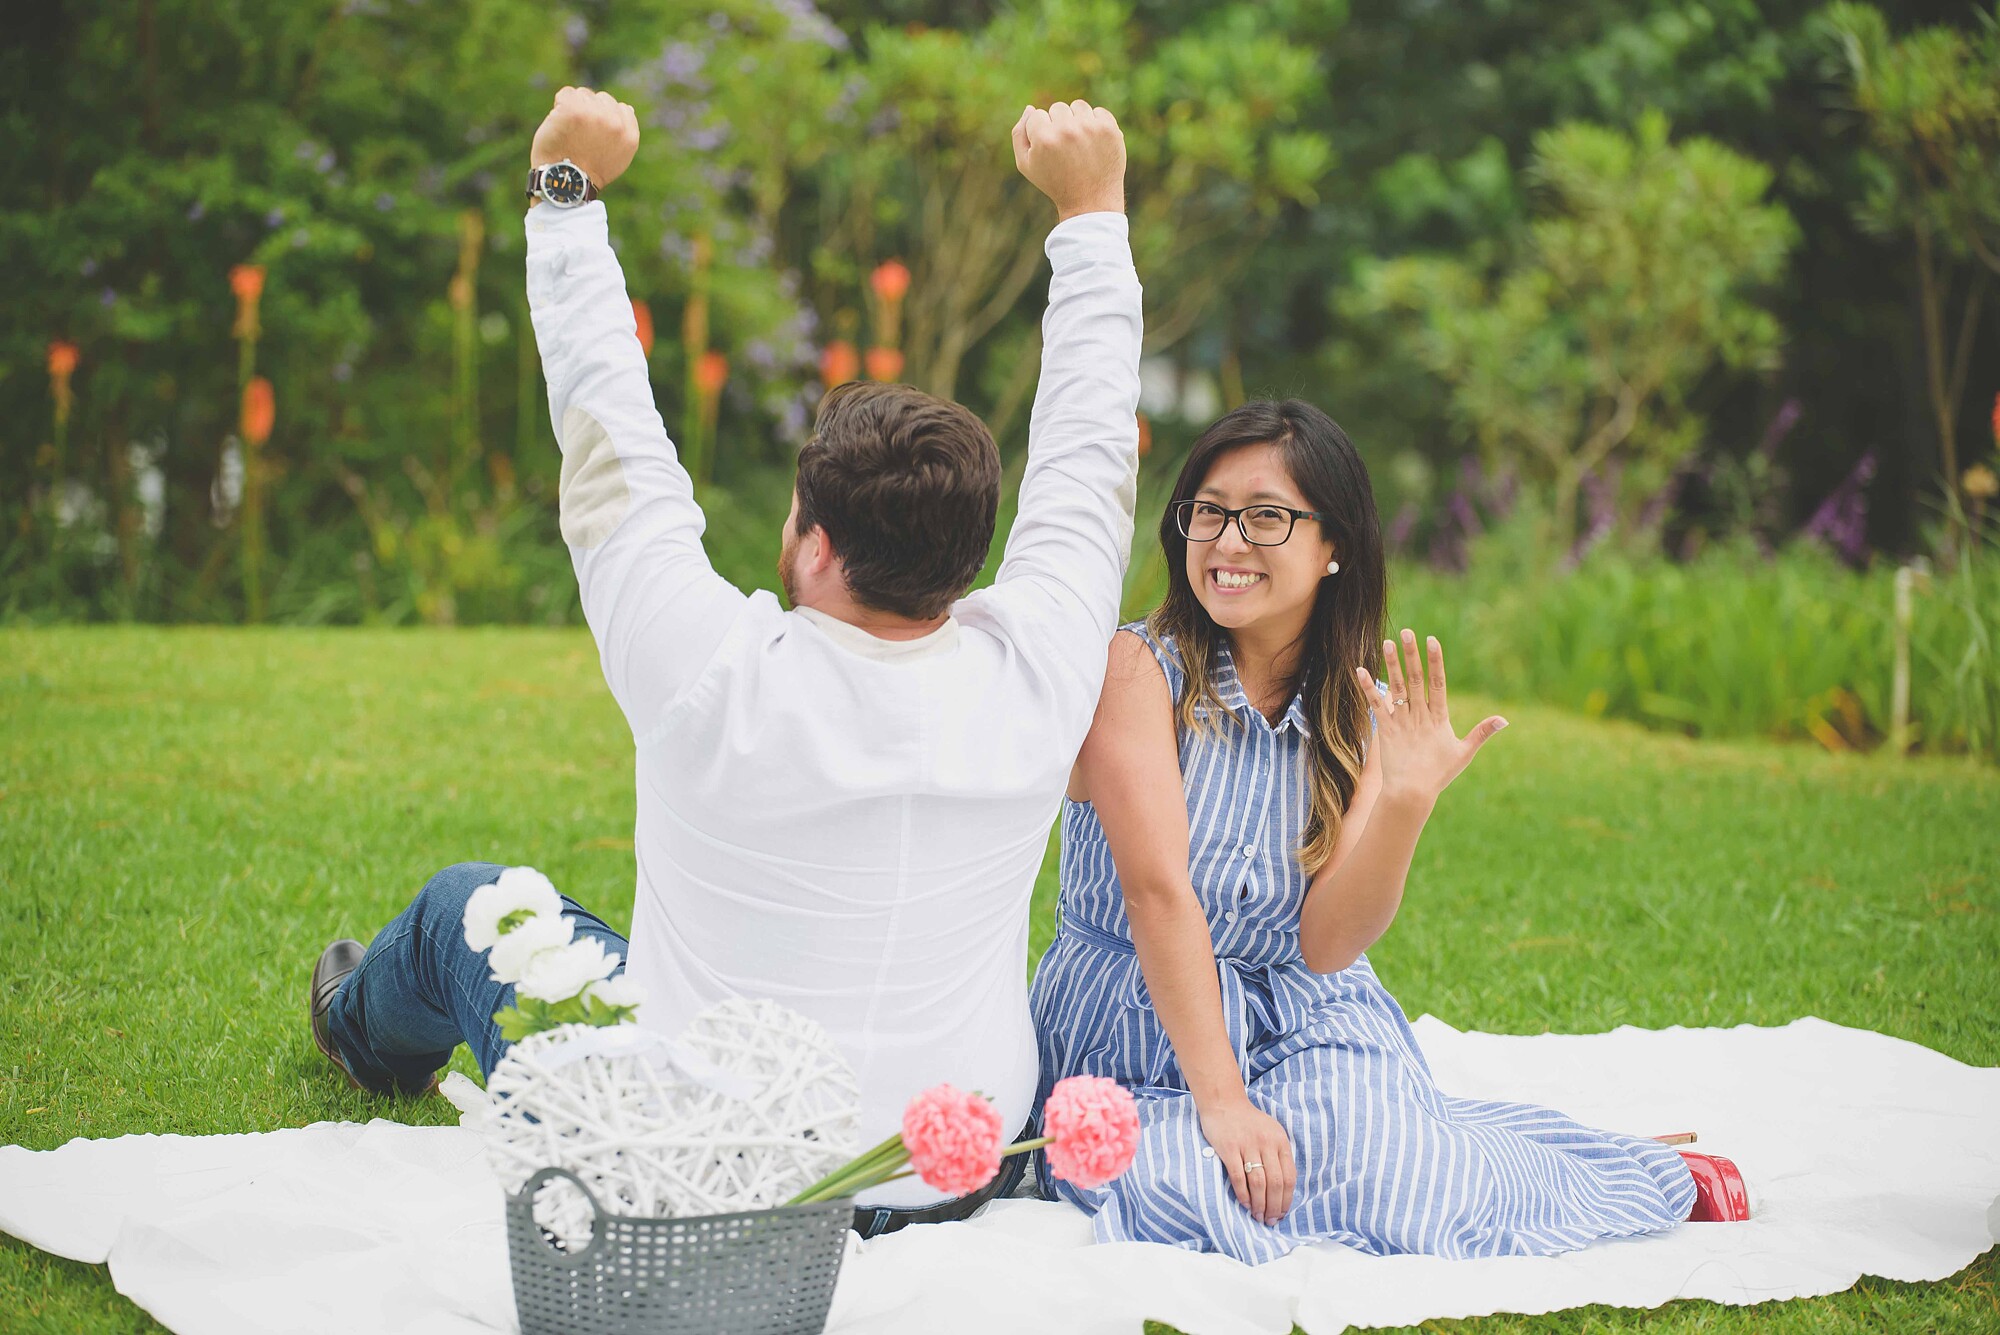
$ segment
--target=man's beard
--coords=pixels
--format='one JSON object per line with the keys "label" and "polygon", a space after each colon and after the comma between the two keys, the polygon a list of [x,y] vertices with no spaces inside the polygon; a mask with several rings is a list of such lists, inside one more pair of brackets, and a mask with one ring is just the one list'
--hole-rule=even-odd
{"label": "man's beard", "polygon": [[777,566],[778,577],[788,605],[794,608],[800,606],[794,575],[799,537],[787,526],[781,545]]}

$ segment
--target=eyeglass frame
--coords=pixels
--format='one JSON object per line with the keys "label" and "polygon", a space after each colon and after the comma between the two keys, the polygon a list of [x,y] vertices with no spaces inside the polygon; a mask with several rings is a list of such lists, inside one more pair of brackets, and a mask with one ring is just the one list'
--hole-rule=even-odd
{"label": "eyeglass frame", "polygon": [[[1182,498],[1169,507],[1174,516],[1176,525],[1184,538],[1193,542],[1218,542],[1232,520],[1246,544],[1257,546],[1280,546],[1289,541],[1299,519],[1323,520],[1326,516],[1321,512],[1302,510],[1269,502],[1261,502],[1233,509],[1198,498]],[[1268,509],[1282,511],[1291,517],[1291,524],[1283,537],[1274,542],[1263,542],[1251,537],[1241,517],[1251,509]],[[1188,520],[1195,506],[1207,506],[1222,512],[1223,520],[1216,534],[1209,538],[1197,538],[1188,532]]]}

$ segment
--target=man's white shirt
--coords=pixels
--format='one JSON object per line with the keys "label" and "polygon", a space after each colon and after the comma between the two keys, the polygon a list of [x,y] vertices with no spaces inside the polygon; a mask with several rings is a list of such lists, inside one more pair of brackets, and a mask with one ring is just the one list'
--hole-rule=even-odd
{"label": "man's white shirt", "polygon": [[[528,294],[561,452],[560,519],[607,681],[635,736],[637,882],[627,975],[648,993],[639,1021],[673,1035],[702,1008],[729,996],[770,997],[819,1021],[855,1069],[862,1093],[861,1145],[895,1132],[908,1097],[943,1080],[990,1097],[1011,1134],[1027,1120],[1037,1080],[1037,1055],[1025,993],[1030,898],[1071,767],[1094,714],[1129,553],[1136,482],[1141,296],[1122,213],[1087,213],[1057,225],[1045,243],[1054,270],[1019,510],[995,583],[955,603],[944,626],[917,641],[887,641],[810,608],[787,612],[770,592],[741,593],[712,568],[700,544],[705,522],[654,403],[623,279],[600,202],[564,211],[543,204],[526,213]],[[924,1205],[939,1196],[914,1177],[864,1195],[869,1204]]]}

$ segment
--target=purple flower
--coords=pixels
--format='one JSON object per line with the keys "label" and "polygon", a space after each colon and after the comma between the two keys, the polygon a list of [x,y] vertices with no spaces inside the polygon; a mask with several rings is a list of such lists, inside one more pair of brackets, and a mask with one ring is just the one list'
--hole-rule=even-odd
{"label": "purple flower", "polygon": [[108,308],[115,304],[117,297],[116,290],[108,286],[101,290],[99,301],[101,305]]}
{"label": "purple flower", "polygon": [[316,169],[322,174],[330,173],[336,164],[336,158],[332,150],[321,152],[315,163]]}
{"label": "purple flower", "polygon": [[657,69],[668,80],[681,83],[690,83],[699,75],[704,63],[704,56],[700,50],[688,43],[675,41],[666,44],[656,62]]}
{"label": "purple flower", "polygon": [[351,378],[353,369],[351,364],[345,361],[340,361],[333,365],[330,372],[333,380],[339,383],[347,383]]}
{"label": "purple flower", "polygon": [[189,221],[199,221],[205,214],[205,206],[200,200],[196,200],[188,208],[186,216]]}
{"label": "purple flower", "polygon": [[584,17],[577,15],[571,15],[565,20],[563,28],[565,39],[573,52],[579,50],[587,41],[589,34],[589,25]]}
{"label": "purple flower", "polygon": [[698,152],[708,152],[720,147],[728,138],[728,131],[722,126],[697,126],[688,130],[683,137],[683,142],[690,148]]}
{"label": "purple flower", "polygon": [[727,14],[719,10],[711,13],[708,19],[708,25],[711,30],[720,33],[728,30],[730,26],[730,21]]}
{"label": "purple flower", "polygon": [[81,276],[88,277],[94,275],[98,268],[98,262],[93,258],[87,258],[78,266]]}
{"label": "purple flower", "polygon": [[1802,405],[1799,399],[1793,397],[1787,399],[1772,419],[1758,448],[1758,452],[1768,458],[1774,454],[1778,446],[1792,430],[1802,415]]}
{"label": "purple flower", "polygon": [[1846,478],[1821,504],[1806,525],[1802,532],[1825,542],[1852,565],[1864,564],[1866,552],[1866,499],[1864,491],[1876,472],[1876,458],[1872,450],[1863,455]]}
{"label": "purple flower", "polygon": [[1393,551],[1400,552],[1406,547],[1413,533],[1419,517],[1418,507],[1411,501],[1406,500],[1399,509],[1386,536],[1388,546]]}
{"label": "purple flower", "polygon": [[396,198],[392,193],[382,192],[375,197],[374,206],[379,211],[386,212],[392,210],[396,204]]}
{"label": "purple flower", "polygon": [[744,355],[749,364],[758,370],[768,372],[776,366],[776,358],[770,343],[760,339],[751,339],[744,346]]}
{"label": "purple flower", "polygon": [[795,399],[788,402],[783,410],[780,421],[780,432],[785,439],[795,442],[803,441],[806,433],[808,411],[805,405]]}
{"label": "purple flower", "polygon": [[815,41],[832,48],[843,50],[849,45],[847,35],[823,15],[807,0],[777,0],[773,7],[788,18],[787,40],[798,42]]}
{"label": "purple flower", "polygon": [[274,229],[283,224],[286,215],[284,208],[272,208],[265,216],[266,226]]}
{"label": "purple flower", "polygon": [[1483,527],[1469,497],[1462,488],[1453,492],[1447,503],[1447,513],[1457,525],[1460,532],[1468,537],[1478,534]]}

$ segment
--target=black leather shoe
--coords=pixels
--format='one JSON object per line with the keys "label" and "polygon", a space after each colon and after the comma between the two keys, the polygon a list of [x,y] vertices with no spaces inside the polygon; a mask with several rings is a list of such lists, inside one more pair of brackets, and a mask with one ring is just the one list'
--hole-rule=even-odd
{"label": "black leather shoe", "polygon": [[[308,999],[310,1028],[316,1046],[341,1072],[352,1088],[375,1094],[391,1092],[371,1088],[358,1080],[337,1053],[331,1040],[328,1012],[341,983],[357,968],[365,954],[365,947],[358,941],[343,938],[329,944],[318,959],[312,973]],[[422,1094],[427,1096],[438,1092],[438,1077],[434,1073]]]}

